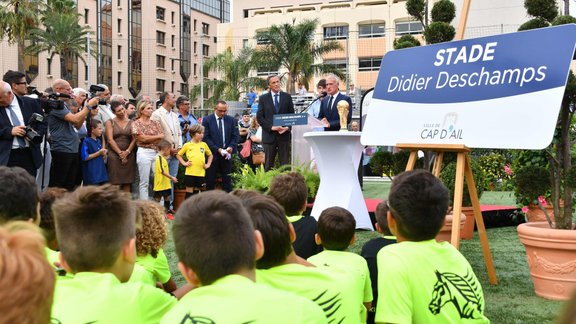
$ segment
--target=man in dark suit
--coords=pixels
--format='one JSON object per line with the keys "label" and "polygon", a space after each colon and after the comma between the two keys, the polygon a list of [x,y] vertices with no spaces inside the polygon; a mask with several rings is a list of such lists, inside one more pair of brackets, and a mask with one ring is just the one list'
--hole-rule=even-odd
{"label": "man in dark suit", "polygon": [[[44,116],[38,100],[26,97],[15,95],[13,94],[26,94],[25,90],[27,83],[25,77],[22,72],[22,76],[16,80],[4,77],[12,83],[1,81],[0,96],[0,165],[13,166],[18,166],[23,168],[31,175],[35,177],[38,169],[42,163],[42,154],[40,148],[40,144],[47,130],[47,126],[45,122],[37,122],[35,126],[38,136],[32,143],[26,139],[26,127],[34,113]],[[15,71],[8,71],[19,73]]]}
{"label": "man in dark suit", "polygon": [[340,118],[338,112],[337,105],[342,99],[349,103],[349,109],[347,119],[347,125],[351,122],[352,116],[352,102],[350,97],[339,93],[339,78],[334,75],[329,75],[326,79],[326,88],[327,96],[322,101],[318,118],[321,120],[325,127],[325,131],[340,131]]}
{"label": "man in dark suit", "polygon": [[232,191],[231,177],[230,175],[232,168],[232,154],[236,152],[236,147],[239,140],[239,132],[234,118],[226,114],[228,110],[228,105],[223,101],[218,101],[215,109],[215,113],[204,118],[201,124],[205,127],[204,140],[212,152],[214,158],[212,163],[206,174],[206,186],[208,190],[214,189],[216,180],[216,174],[218,173],[222,176],[223,184],[223,189],[227,192]]}
{"label": "man in dark suit", "polygon": [[268,79],[269,92],[259,97],[259,106],[257,114],[257,120],[262,128],[262,141],[265,153],[265,171],[269,170],[274,166],[276,155],[279,154],[280,165],[290,164],[290,152],[291,128],[283,126],[273,126],[273,117],[277,114],[294,114],[294,108],[291,96],[284,92],[280,91],[280,79],[276,76],[270,76]]}

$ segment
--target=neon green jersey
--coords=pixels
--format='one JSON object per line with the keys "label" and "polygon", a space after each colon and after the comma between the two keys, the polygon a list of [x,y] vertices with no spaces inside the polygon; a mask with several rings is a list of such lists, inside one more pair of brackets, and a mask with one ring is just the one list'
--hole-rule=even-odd
{"label": "neon green jersey", "polygon": [[57,280],[52,311],[52,323],[158,323],[161,317],[176,304],[176,299],[170,295],[157,288],[140,283],[122,283],[111,273],[79,272],[71,280]]}
{"label": "neon green jersey", "polygon": [[154,279],[153,275],[144,268],[144,267],[137,263],[135,263],[134,266],[132,274],[128,282],[139,282],[147,284],[156,287],[156,281],[154,281]]}
{"label": "neon green jersey", "polygon": [[256,282],[269,285],[277,289],[290,292],[306,298],[315,302],[323,309],[330,323],[353,323],[358,321],[359,307],[354,292],[351,292],[339,283],[338,276],[333,276],[328,270],[321,268],[308,267],[298,264],[286,264],[267,269],[259,269],[256,273]]}
{"label": "neon green jersey", "polygon": [[324,267],[334,275],[339,276],[342,284],[349,284],[351,293],[355,297],[356,305],[359,305],[359,318],[361,322],[366,322],[367,310],[363,303],[371,302],[373,298],[370,276],[368,266],[364,258],[352,252],[328,250],[325,250],[320,253],[308,258],[308,261],[319,267]]}
{"label": "neon green jersey", "polygon": [[188,161],[192,164],[186,168],[185,175],[203,177],[205,176],[205,171],[204,166],[206,162],[206,156],[212,155],[212,153],[208,146],[205,142],[201,142],[195,143],[191,141],[186,143],[185,143],[178,153],[181,156],[186,155]]}
{"label": "neon green jersey", "polygon": [[171,273],[166,256],[161,248],[158,252],[156,259],[152,255],[148,254],[144,256],[138,256],[136,260],[136,264],[140,265],[147,271],[148,275],[144,282],[150,283],[155,286],[157,282],[164,283],[168,282],[171,277]]}
{"label": "neon green jersey", "polygon": [[57,251],[55,251],[47,247],[45,247],[45,254],[48,262],[52,267],[55,271],[56,270],[59,268],[54,264],[58,263],[59,264],[60,263],[59,252]]}
{"label": "neon green jersey", "polygon": [[397,323],[489,323],[488,319],[483,315],[484,307],[484,299],[482,289],[470,265],[460,252],[447,242],[438,243],[434,240],[418,242],[403,242],[386,246],[377,254],[378,274],[378,291],[379,295],[375,318],[376,322]]}
{"label": "neon green jersey", "polygon": [[238,275],[228,275],[216,281],[212,284],[194,289],[185,295],[172,310],[163,317],[161,323],[216,323],[221,324],[236,323],[327,323],[327,319],[319,306],[302,297],[278,290],[262,284],[257,284],[245,277]]}

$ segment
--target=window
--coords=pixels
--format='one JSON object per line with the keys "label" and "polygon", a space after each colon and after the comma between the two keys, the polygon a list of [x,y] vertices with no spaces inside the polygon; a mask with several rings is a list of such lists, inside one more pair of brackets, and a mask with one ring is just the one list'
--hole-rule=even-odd
{"label": "window", "polygon": [[117,19],[117,32],[120,33],[121,33],[122,29],[121,27],[122,25],[122,19]]}
{"label": "window", "polygon": [[122,72],[120,71],[118,71],[117,74],[117,86],[122,86],[121,77],[122,76]]}
{"label": "window", "polygon": [[121,59],[122,57],[122,47],[123,46],[119,45],[117,47],[117,59]]}
{"label": "window", "polygon": [[257,76],[267,76],[274,75],[278,74],[278,69],[269,68],[265,67],[264,68],[260,67],[258,68],[257,69]]}
{"label": "window", "polygon": [[84,9],[84,24],[88,24],[89,22],[89,9]]}
{"label": "window", "polygon": [[415,21],[411,22],[400,22],[396,23],[395,29],[396,31],[396,35],[403,35],[410,34],[410,35],[414,34],[418,34],[422,33],[423,29],[422,23]]}
{"label": "window", "polygon": [[209,46],[204,44],[203,43],[202,54],[205,56],[209,56]]}
{"label": "window", "polygon": [[175,88],[175,83],[173,80],[171,83],[171,92],[174,93],[175,91],[174,92]]}
{"label": "window", "polygon": [[174,71],[175,71],[175,59],[172,59],[171,62],[171,70]]}
{"label": "window", "polygon": [[87,82],[89,78],[89,67],[86,63],[85,67],[85,71],[84,69],[85,73],[84,80]]}
{"label": "window", "polygon": [[197,51],[197,42],[195,41],[193,45],[193,51],[196,55]]}
{"label": "window", "polygon": [[209,33],[209,24],[205,23],[202,23],[202,32],[204,35],[208,35]]}
{"label": "window", "polygon": [[383,23],[380,23],[376,24],[359,25],[359,38],[365,38],[384,37],[385,35],[385,24]]}
{"label": "window", "polygon": [[160,31],[156,31],[156,40],[157,44],[161,44],[164,45],[165,43],[165,33]]}
{"label": "window", "polygon": [[165,56],[160,55],[156,55],[156,67],[158,68],[165,69]]}
{"label": "window", "polygon": [[249,46],[249,42],[248,44],[249,40],[247,39],[243,39],[243,48],[245,48]]}
{"label": "window", "polygon": [[175,35],[171,35],[171,47],[175,47]]}
{"label": "window", "polygon": [[164,21],[165,19],[165,9],[157,6],[156,9],[156,19],[159,20]]}
{"label": "window", "polygon": [[332,65],[337,69],[341,71],[345,72],[347,67],[345,58],[340,60],[324,60],[323,64]]}
{"label": "window", "polygon": [[156,91],[159,92],[164,92],[165,90],[165,80],[161,79],[156,79]]}
{"label": "window", "polygon": [[214,37],[213,39],[214,43],[217,43],[217,37]]}
{"label": "window", "polygon": [[193,65],[193,75],[196,76],[197,74],[197,65],[195,62]]}
{"label": "window", "polygon": [[243,13],[244,18],[248,18],[249,16],[249,10],[245,9],[244,8]]}
{"label": "window", "polygon": [[193,30],[196,31],[197,31],[197,21],[195,18],[193,21]]}
{"label": "window", "polygon": [[359,61],[359,71],[376,71],[380,70],[381,61],[381,57],[377,57],[373,58],[360,58]]}
{"label": "window", "polygon": [[348,36],[348,26],[335,26],[333,27],[324,27],[324,39],[329,39],[333,40],[340,39],[346,39]]}
{"label": "window", "polygon": [[173,11],[171,11],[171,24],[175,24],[175,12]]}
{"label": "window", "polygon": [[120,7],[121,7],[122,1],[123,0],[117,0],[117,6]]}
{"label": "window", "polygon": [[270,44],[270,40],[267,38],[260,36],[256,38],[256,41],[257,45],[261,45]]}

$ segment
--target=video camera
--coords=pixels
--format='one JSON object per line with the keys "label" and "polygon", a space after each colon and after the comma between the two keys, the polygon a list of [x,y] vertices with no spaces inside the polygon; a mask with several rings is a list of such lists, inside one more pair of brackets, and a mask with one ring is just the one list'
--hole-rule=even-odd
{"label": "video camera", "polygon": [[40,144],[42,140],[42,137],[36,130],[38,123],[42,123],[44,120],[44,116],[41,116],[43,115],[37,113],[33,113],[25,129],[26,133],[25,134],[25,138],[30,142],[36,144]]}
{"label": "video camera", "polygon": [[40,100],[41,106],[45,114],[49,114],[53,110],[59,110],[64,109],[64,102],[58,99],[61,98],[66,98],[70,99],[71,97],[70,95],[63,93],[51,93],[47,95],[38,91],[36,88],[32,88],[31,91],[33,94],[37,95]]}
{"label": "video camera", "polygon": [[[87,101],[88,100],[97,96],[99,92],[104,92],[106,89],[103,87],[96,85],[91,85],[89,88],[89,93],[87,97]],[[107,105],[107,103],[105,99],[101,98],[102,99],[99,99],[98,105]]]}

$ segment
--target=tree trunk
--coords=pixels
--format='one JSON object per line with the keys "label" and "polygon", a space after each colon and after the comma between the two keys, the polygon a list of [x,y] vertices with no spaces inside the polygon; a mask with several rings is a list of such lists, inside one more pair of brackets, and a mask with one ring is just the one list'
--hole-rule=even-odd
{"label": "tree trunk", "polygon": [[[567,175],[571,168],[570,137],[570,132],[571,116],[569,104],[568,102],[562,104],[561,119],[561,137],[558,149],[557,147],[559,162],[561,164],[560,173],[557,181],[560,182],[560,180]],[[563,216],[556,218],[556,228],[561,229],[572,229],[572,188],[568,185],[567,181],[563,181],[563,189],[564,209],[560,211]],[[559,205],[559,200],[554,203]]]}

